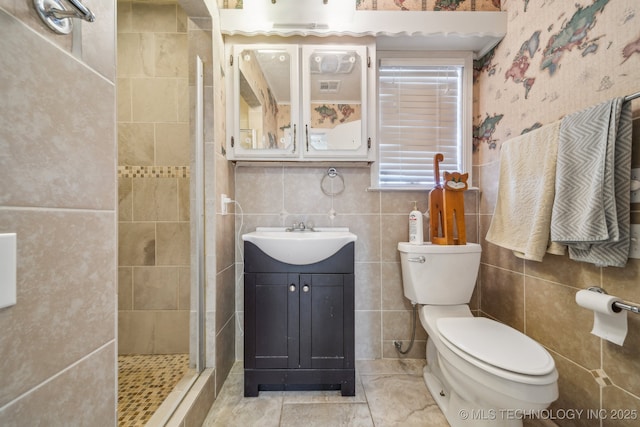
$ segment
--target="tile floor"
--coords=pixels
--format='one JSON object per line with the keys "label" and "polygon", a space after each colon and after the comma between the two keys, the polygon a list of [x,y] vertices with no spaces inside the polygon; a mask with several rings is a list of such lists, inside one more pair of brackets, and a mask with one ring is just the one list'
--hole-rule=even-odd
{"label": "tile floor", "polygon": [[308,427],[347,426],[351,427],[370,426],[413,426],[446,427],[448,423],[429,393],[422,378],[423,360],[407,360],[385,359],[384,360],[358,361],[356,365],[356,397],[342,397],[339,391],[303,391],[269,392],[261,391],[259,397],[243,398],[243,375],[241,363],[236,363],[208,414],[202,427],[244,427],[251,426]]}
{"label": "tile floor", "polygon": [[189,354],[175,354],[173,355],[118,355],[118,427],[127,427],[142,426],[146,424],[187,371],[189,367]]}

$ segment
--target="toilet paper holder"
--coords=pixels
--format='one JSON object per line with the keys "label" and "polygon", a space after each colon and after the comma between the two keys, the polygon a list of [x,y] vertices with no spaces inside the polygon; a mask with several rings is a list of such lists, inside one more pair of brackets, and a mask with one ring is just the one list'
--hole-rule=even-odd
{"label": "toilet paper holder", "polygon": [[[632,305],[619,301],[615,301],[612,305],[612,309],[616,312],[620,312],[624,310],[640,314],[640,307]],[[602,287],[593,286],[586,289],[589,291],[595,292],[603,294],[609,294]]]}

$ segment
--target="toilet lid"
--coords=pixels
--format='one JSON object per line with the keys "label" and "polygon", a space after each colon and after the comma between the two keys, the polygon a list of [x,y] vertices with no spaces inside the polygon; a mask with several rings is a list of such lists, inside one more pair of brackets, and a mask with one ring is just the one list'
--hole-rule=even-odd
{"label": "toilet lid", "polygon": [[473,357],[493,366],[506,370],[527,375],[545,375],[551,372],[555,367],[554,361],[548,352],[537,342],[513,328],[488,318],[476,317],[466,317],[464,318],[441,318],[437,320],[437,326],[440,333],[449,343]]}

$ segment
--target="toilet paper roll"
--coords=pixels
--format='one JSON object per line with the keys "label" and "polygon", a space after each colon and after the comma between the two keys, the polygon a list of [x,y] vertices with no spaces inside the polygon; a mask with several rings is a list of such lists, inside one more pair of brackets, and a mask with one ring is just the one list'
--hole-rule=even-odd
{"label": "toilet paper roll", "polygon": [[620,300],[618,297],[587,290],[579,290],[576,295],[576,303],[581,306],[590,310],[594,311],[594,324],[591,333],[616,344],[622,346],[626,337],[628,328],[627,323],[627,311],[615,312],[613,309],[613,303]]}

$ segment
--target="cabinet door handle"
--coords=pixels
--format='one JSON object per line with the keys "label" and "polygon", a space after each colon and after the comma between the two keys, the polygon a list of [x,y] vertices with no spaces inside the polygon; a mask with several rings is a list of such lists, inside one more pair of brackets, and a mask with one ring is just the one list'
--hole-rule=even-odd
{"label": "cabinet door handle", "polygon": [[296,291],[296,287],[295,284],[291,284],[289,287],[290,292],[294,292]]}
{"label": "cabinet door handle", "polygon": [[293,146],[292,153],[295,153],[296,149],[296,124],[294,124],[293,127]]}
{"label": "cabinet door handle", "polygon": [[308,285],[304,285],[303,288],[303,292],[309,292],[310,288]]}

